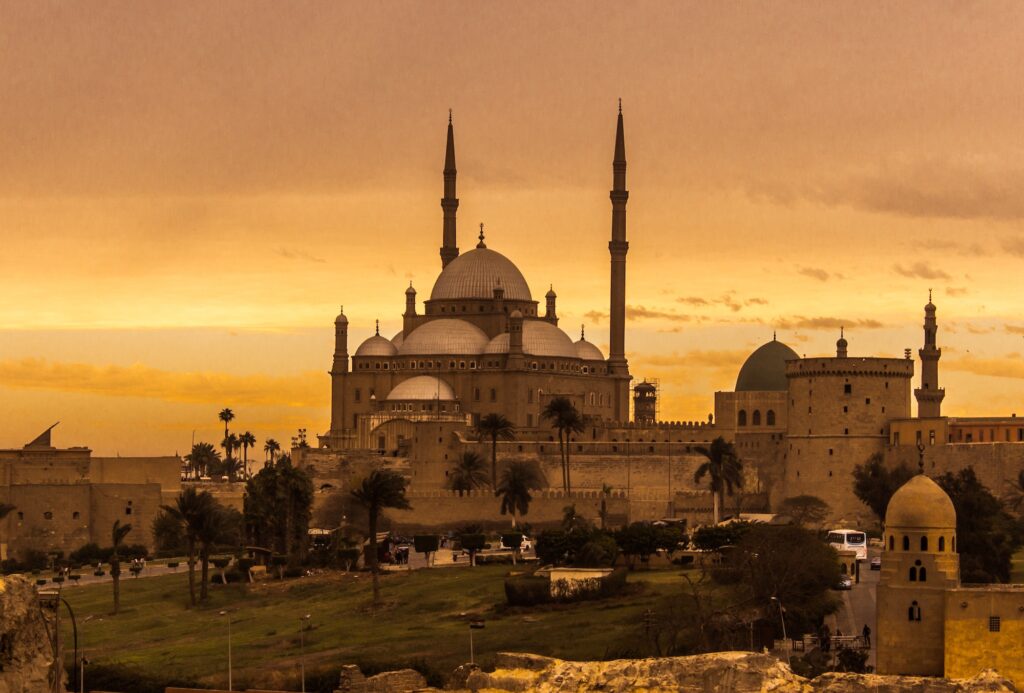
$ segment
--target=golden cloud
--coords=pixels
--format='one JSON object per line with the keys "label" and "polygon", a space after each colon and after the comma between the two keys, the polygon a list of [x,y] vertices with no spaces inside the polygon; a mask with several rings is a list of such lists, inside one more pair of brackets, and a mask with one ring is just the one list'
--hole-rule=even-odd
{"label": "golden cloud", "polygon": [[1019,354],[1008,354],[1004,357],[980,358],[968,356],[947,361],[943,360],[942,367],[950,370],[967,372],[977,375],[1018,379],[1024,379],[1024,363]]}
{"label": "golden cloud", "polygon": [[140,397],[180,403],[205,403],[229,406],[258,405],[276,405],[292,407],[323,407],[328,399],[325,393],[327,382],[323,372],[311,371],[285,376],[255,374],[239,375],[210,372],[173,372],[139,364],[124,366],[55,362],[43,359],[27,358],[0,361],[0,385],[15,388],[83,393],[115,397]]}

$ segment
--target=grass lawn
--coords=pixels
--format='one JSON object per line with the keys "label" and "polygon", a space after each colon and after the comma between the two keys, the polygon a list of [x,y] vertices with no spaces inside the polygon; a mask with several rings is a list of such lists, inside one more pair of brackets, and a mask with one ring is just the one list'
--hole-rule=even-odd
{"label": "grass lawn", "polygon": [[628,595],[612,599],[528,609],[505,607],[503,582],[508,567],[482,566],[384,574],[381,581],[384,607],[371,611],[369,575],[334,573],[279,582],[270,581],[251,586],[213,585],[207,605],[188,609],[187,573],[140,579],[122,579],[121,614],[111,617],[112,599],[110,584],[66,588],[63,593],[73,607],[79,624],[80,645],[94,663],[119,663],[157,674],[170,673],[209,684],[226,684],[227,622],[219,610],[231,611],[235,686],[267,687],[291,683],[298,675],[300,616],[310,613],[312,629],[305,632],[306,672],[352,663],[386,665],[391,669],[419,659],[443,674],[468,660],[468,629],[464,613],[486,619],[486,629],[474,631],[478,662],[486,666],[495,651],[526,651],[570,659],[601,659],[635,647],[642,637],[642,612],[656,608],[666,596],[682,596],[684,582],[678,569],[631,573]]}

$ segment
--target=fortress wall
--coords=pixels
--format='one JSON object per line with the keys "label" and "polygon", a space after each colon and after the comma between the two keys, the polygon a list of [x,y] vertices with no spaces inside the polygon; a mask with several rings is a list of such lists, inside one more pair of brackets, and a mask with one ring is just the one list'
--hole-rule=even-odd
{"label": "fortress wall", "polygon": [[[385,510],[384,515],[392,524],[392,529],[399,532],[430,529],[439,531],[456,529],[469,524],[480,523],[489,528],[511,528],[511,516],[499,514],[500,502],[490,491],[480,491],[461,497],[451,492],[439,493],[435,496],[410,498],[412,510]],[[573,495],[568,497],[561,494],[537,494],[531,503],[528,514],[518,519],[531,524],[535,528],[557,525],[561,523],[566,506],[575,504],[577,513],[599,525],[600,499],[596,496]],[[610,498],[606,500],[609,516],[609,524],[618,525],[624,522],[626,515],[626,500],[621,498]]]}
{"label": "fortress wall", "polygon": [[[17,507],[8,515],[9,551],[16,558],[28,550],[49,551],[72,550],[91,541],[90,524],[91,513],[90,486],[86,484],[27,484],[11,487],[10,501]],[[51,515],[50,519],[45,518],[48,511]]]}
{"label": "fortress wall", "polygon": [[[101,546],[110,546],[112,526],[115,520],[120,520],[121,524],[132,524],[132,529],[125,539],[126,544],[142,544],[148,547],[153,547],[152,524],[163,501],[160,484],[91,484],[91,520],[88,524],[91,528],[91,540]],[[82,544],[69,544],[71,550],[77,548]]]}
{"label": "fortress wall", "polygon": [[[944,676],[948,678],[966,678],[974,676],[986,669],[994,669],[1010,679],[1019,687],[1024,685],[1024,630],[1024,589],[1019,587],[999,586],[986,588],[963,588],[947,591],[945,595],[945,659]],[[989,625],[992,615],[1000,618],[999,631],[993,631]]]}
{"label": "fortress wall", "polygon": [[163,457],[93,457],[90,462],[89,471],[89,478],[92,483],[123,484],[144,484],[155,483],[160,485],[165,492],[176,493],[180,487],[182,460],[176,456],[165,456]]}
{"label": "fortress wall", "polygon": [[[995,495],[1000,498],[1007,490],[1007,482],[1015,481],[1018,475],[1024,468],[1024,444],[1020,443],[970,443],[927,446],[924,453],[925,472],[934,477],[950,472],[954,473],[972,466],[980,481]],[[886,464],[893,466],[904,464],[914,470],[918,469],[919,454],[915,445],[902,445],[887,448],[885,452]]]}

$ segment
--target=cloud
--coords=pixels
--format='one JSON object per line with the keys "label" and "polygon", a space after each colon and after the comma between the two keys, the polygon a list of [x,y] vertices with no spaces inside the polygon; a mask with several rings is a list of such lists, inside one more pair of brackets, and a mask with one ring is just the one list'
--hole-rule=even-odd
{"label": "cloud", "polygon": [[745,301],[745,305],[766,305],[769,303],[767,299],[759,298],[750,298]]}
{"label": "cloud", "polygon": [[812,330],[821,329],[839,329],[840,327],[853,328],[876,329],[886,327],[882,322],[872,319],[848,319],[832,317],[814,317],[794,316],[790,318],[780,318],[772,323],[779,329],[789,330],[794,329],[808,329]]}
{"label": "cloud", "polygon": [[972,334],[985,334],[993,332],[995,329],[995,327],[989,326],[981,326],[979,327],[969,323],[966,326],[968,332]]}
{"label": "cloud", "polygon": [[830,277],[830,275],[826,270],[818,268],[808,267],[799,267],[798,272],[799,274],[810,277],[823,282],[827,281]]}
{"label": "cloud", "polygon": [[710,301],[701,297],[690,296],[686,297],[680,297],[676,298],[676,302],[682,303],[695,306],[703,306],[710,305]]}
{"label": "cloud", "polygon": [[966,287],[947,287],[944,289],[945,295],[953,297],[966,295],[968,291]]}
{"label": "cloud", "polygon": [[899,264],[894,265],[893,268],[896,272],[904,276],[912,278],[929,279],[933,280],[938,279],[950,279],[950,276],[942,270],[934,269],[923,262],[917,262],[907,268]]}
{"label": "cloud", "polygon": [[1018,354],[1008,354],[1004,357],[984,358],[977,358],[970,355],[955,359],[943,360],[942,367],[950,370],[968,372],[976,375],[1017,379],[1024,379],[1024,362]]}
{"label": "cloud", "polygon": [[757,297],[746,299],[735,299],[735,291],[729,291],[719,298],[711,299],[695,296],[688,296],[675,298],[676,302],[697,307],[707,307],[717,305],[725,306],[734,312],[740,311],[744,306],[759,305],[768,305],[767,299]]}
{"label": "cloud", "polygon": [[634,357],[634,363],[646,366],[676,367],[681,366],[713,368],[727,367],[735,369],[739,368],[751,352],[744,350],[693,350],[684,353],[674,352],[667,354],[639,354]]}
{"label": "cloud", "polygon": [[[928,242],[930,247],[933,249],[950,250],[962,256],[977,256],[990,255],[991,251],[977,243],[963,243],[958,241],[933,239]],[[919,247],[917,242],[907,244],[917,249]]]}
{"label": "cloud", "polygon": [[1004,239],[1002,247],[1005,252],[1018,257],[1024,257],[1024,238],[1016,237]]}
{"label": "cloud", "polygon": [[81,393],[115,397],[139,397],[171,402],[237,406],[256,405],[276,405],[290,407],[323,407],[327,400],[327,381],[322,372],[312,371],[286,376],[252,375],[235,375],[211,372],[177,372],[158,369],[140,364],[121,366],[47,361],[43,359],[28,358],[0,360],[0,385],[13,388]]}
{"label": "cloud", "polygon": [[284,247],[280,247],[277,251],[278,255],[287,259],[298,260],[316,263],[327,263],[325,259],[314,256],[308,252],[297,249],[292,249]]}
{"label": "cloud", "polygon": [[1005,324],[1004,329],[1007,333],[1012,334],[1024,335],[1024,326],[1010,325],[1012,324]]}
{"label": "cloud", "polygon": [[[626,305],[625,316],[627,320],[632,321],[645,319],[666,320],[676,322],[689,322],[694,320],[693,316],[673,312],[659,309],[649,308],[642,305]],[[603,320],[608,320],[609,314],[605,312],[593,310],[584,314],[584,317],[597,323]]]}

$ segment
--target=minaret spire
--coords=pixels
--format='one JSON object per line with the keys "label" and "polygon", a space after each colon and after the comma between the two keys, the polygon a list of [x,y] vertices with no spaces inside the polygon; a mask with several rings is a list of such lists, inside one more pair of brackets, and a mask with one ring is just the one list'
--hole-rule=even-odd
{"label": "minaret spire", "polygon": [[936,336],[937,332],[936,307],[932,302],[932,293],[929,288],[929,302],[925,307],[924,334],[924,346],[919,351],[921,362],[921,387],[915,390],[915,394],[918,404],[918,418],[941,418],[941,404],[944,397],[944,390],[938,386],[938,362],[941,356],[941,350],[937,346]]}
{"label": "minaret spire", "polygon": [[456,214],[459,204],[456,192],[456,182],[457,174],[455,154],[454,134],[451,109],[449,109],[449,119],[447,131],[447,137],[445,161],[443,172],[444,186],[444,196],[441,201],[441,205],[443,212],[443,242],[440,252],[443,268],[459,255],[456,236]]}
{"label": "minaret spire", "polygon": [[613,187],[610,193],[612,205],[612,226],[609,247],[611,258],[610,293],[610,328],[609,373],[621,380],[616,389],[614,418],[619,421],[627,421],[629,417],[629,374],[624,347],[625,299],[626,283],[626,256],[629,245],[626,239],[626,205],[628,198],[626,187],[626,165],[623,118],[620,99],[617,121],[613,163]]}

